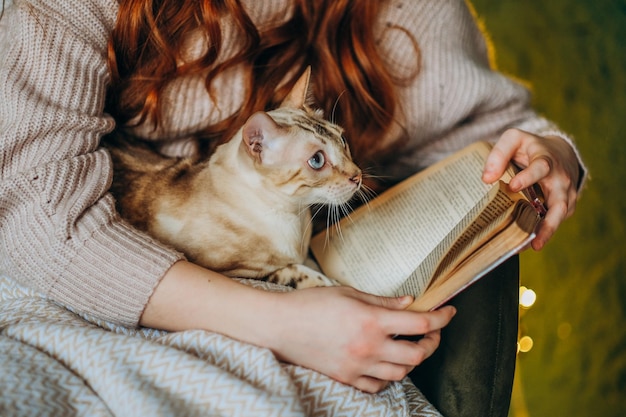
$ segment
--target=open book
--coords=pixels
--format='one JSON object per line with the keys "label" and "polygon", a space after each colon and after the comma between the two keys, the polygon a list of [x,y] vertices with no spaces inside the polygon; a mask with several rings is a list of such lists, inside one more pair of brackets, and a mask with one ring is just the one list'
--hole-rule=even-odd
{"label": "open book", "polygon": [[542,203],[532,188],[513,194],[508,188],[508,183],[517,170],[512,164],[498,183],[489,185],[481,181],[482,170],[491,145],[485,142],[477,142],[391,188],[341,221],[339,229],[331,228],[312,237],[311,247],[314,257],[325,274],[341,283],[369,293],[390,296],[410,294],[417,297],[409,309],[425,311],[437,308],[510,257],[526,248],[535,235],[535,229],[545,213]]}

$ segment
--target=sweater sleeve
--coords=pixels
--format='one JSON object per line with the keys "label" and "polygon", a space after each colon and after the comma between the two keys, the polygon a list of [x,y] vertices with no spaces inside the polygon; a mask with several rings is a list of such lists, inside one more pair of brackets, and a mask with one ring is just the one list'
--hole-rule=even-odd
{"label": "sweater sleeve", "polygon": [[398,86],[402,113],[398,117],[409,137],[403,157],[390,169],[392,176],[403,177],[426,167],[474,141],[483,140],[495,142],[506,129],[514,127],[542,136],[557,135],[568,141],[577,154],[582,172],[586,178],[586,169],[572,138],[547,119],[537,114],[531,107],[531,94],[526,85],[496,70],[492,60],[492,51],[475,15],[464,0],[429,0],[417,2],[395,0],[386,8],[381,34],[382,55],[394,71],[406,71],[396,75],[400,78],[414,70],[413,62],[416,55],[414,45],[408,41],[407,33],[417,41],[419,52],[419,71],[412,81]]}
{"label": "sweater sleeve", "polygon": [[59,303],[108,321],[128,326],[136,326],[148,300],[161,277],[182,255],[163,246],[124,223],[115,211],[113,198],[108,192],[112,176],[112,164],[107,152],[99,148],[100,137],[114,128],[114,121],[103,112],[105,93],[110,78],[106,58],[106,42],[116,17],[117,2],[113,0],[36,0],[25,2],[16,0],[4,17],[6,26],[2,35],[0,77],[0,272],[35,289]]}

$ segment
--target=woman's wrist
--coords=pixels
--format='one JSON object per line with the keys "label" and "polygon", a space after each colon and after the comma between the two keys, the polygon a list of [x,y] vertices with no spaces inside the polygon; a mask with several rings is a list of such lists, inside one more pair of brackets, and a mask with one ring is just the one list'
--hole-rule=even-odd
{"label": "woman's wrist", "polygon": [[179,261],[172,266],[164,276],[152,295],[140,320],[142,326],[150,327],[173,331],[199,329],[217,332],[242,341],[265,347],[272,348],[272,341],[276,339],[272,333],[276,310],[274,307],[280,298],[277,294],[249,287],[219,273],[211,271],[186,261]]}

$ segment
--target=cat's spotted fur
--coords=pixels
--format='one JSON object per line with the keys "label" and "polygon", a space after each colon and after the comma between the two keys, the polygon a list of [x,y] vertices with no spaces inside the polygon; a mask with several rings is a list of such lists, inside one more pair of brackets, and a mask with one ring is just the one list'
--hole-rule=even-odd
{"label": "cat's spotted fur", "polygon": [[311,231],[311,216],[309,208],[312,204],[345,204],[361,186],[361,171],[352,161],[340,127],[328,121],[304,105],[309,76],[308,70],[278,109],[254,114],[230,141],[218,147],[208,161],[200,162],[189,159],[167,159],[144,147],[116,138],[109,139],[107,144],[114,162],[115,173],[112,191],[117,199],[119,212],[132,224],[184,253],[193,262],[233,277],[262,278],[299,288],[335,283],[318,272],[303,265],[307,256]]}

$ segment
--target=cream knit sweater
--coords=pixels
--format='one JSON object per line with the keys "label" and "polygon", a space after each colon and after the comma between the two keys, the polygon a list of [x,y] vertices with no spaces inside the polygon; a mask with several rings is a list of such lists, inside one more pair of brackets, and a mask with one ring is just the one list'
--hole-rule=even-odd
{"label": "cream knit sweater", "polygon": [[[107,193],[113,173],[108,153],[98,147],[100,137],[114,128],[114,121],[103,112],[104,94],[110,78],[106,62],[106,41],[115,21],[118,5],[115,0],[14,0],[14,6],[4,15],[0,49],[0,272],[75,310],[127,326],[136,326],[153,289],[170,266],[183,257],[123,223],[115,211],[113,198]],[[411,85],[397,87],[402,106],[398,118],[411,139],[392,166],[385,167],[384,174],[401,179],[469,143],[481,139],[495,140],[506,127],[516,126],[535,133],[555,133],[555,127],[529,109],[529,93],[521,86],[489,68],[487,46],[463,0],[389,0],[377,25],[382,54],[398,76],[413,70],[414,52],[404,31],[389,28],[397,25],[409,31],[419,43],[422,67],[419,75]],[[221,94],[215,103],[210,100],[197,77],[175,80],[168,89],[168,105],[164,113],[164,127],[155,133],[142,132],[147,139],[174,143],[184,141],[197,130],[234,112],[240,104],[241,72],[232,71],[215,81]],[[290,13],[291,0],[243,0],[253,20],[258,26],[275,24]],[[226,33],[227,54],[237,36]],[[190,54],[203,45],[190,39]]]}

